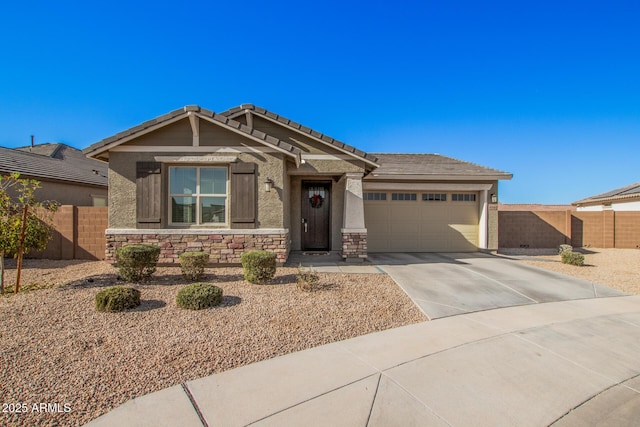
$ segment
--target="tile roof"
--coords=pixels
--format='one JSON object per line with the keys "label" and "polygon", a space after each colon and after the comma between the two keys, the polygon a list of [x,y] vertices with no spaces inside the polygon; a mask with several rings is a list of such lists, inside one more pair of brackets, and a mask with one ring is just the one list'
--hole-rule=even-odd
{"label": "tile roof", "polygon": [[247,110],[251,111],[255,114],[274,120],[281,124],[320,140],[326,144],[331,145],[345,151],[353,154],[358,157],[365,159],[372,163],[377,163],[377,158],[354,147],[344,143],[329,136],[302,125],[285,117],[272,112],[252,104],[241,104],[241,105],[222,112],[220,114],[228,117],[240,112]]}
{"label": "tile roof", "polygon": [[43,144],[34,146],[33,152],[29,152],[24,149],[30,147],[22,147],[18,149],[12,149],[0,147],[0,173],[10,173],[17,172],[22,175],[38,179],[42,179],[64,181],[72,183],[79,183],[107,187],[109,182],[107,177],[108,169],[107,164],[85,157],[81,151],[64,144]]}
{"label": "tile roof", "polygon": [[371,153],[378,158],[380,167],[374,170],[372,175],[397,175],[439,175],[471,176],[478,177],[487,176],[488,179],[498,177],[501,179],[511,179],[512,175],[506,172],[482,166],[472,163],[436,154],[402,154],[380,153]]}
{"label": "tile roof", "polygon": [[572,203],[574,205],[578,205],[583,204],[604,202],[627,199],[632,198],[636,198],[640,197],[640,182],[623,187],[619,188],[600,194],[583,199]]}
{"label": "tile roof", "polygon": [[14,148],[17,150],[52,157],[56,157],[60,158],[59,155],[60,148],[64,146],[64,144],[58,143],[44,143],[42,144],[37,144],[33,146],[30,145],[28,146]]}
{"label": "tile roof", "polygon": [[275,146],[284,151],[289,153],[295,157],[300,158],[301,150],[287,143],[255,129],[249,127],[224,115],[218,114],[210,110],[194,105],[175,110],[114,135],[104,139],[82,150],[84,154],[93,156],[104,150],[99,149],[140,132],[151,127],[167,122],[182,115],[186,116],[191,112],[197,113],[243,134],[263,141],[269,145]]}

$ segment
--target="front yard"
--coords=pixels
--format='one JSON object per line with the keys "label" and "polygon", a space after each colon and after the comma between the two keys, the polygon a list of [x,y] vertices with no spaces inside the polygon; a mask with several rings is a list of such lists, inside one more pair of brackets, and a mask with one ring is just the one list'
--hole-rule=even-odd
{"label": "front yard", "polygon": [[541,268],[580,278],[631,294],[640,295],[640,249],[581,249],[577,248],[576,251],[583,253],[585,257],[585,266],[581,267],[561,263],[559,254],[550,255],[554,251],[528,250],[502,251],[505,256],[512,256],[522,262]]}
{"label": "front yard", "polygon": [[[207,280],[223,288],[225,296],[221,305],[207,310],[191,311],[179,309],[175,302],[176,292],[187,282],[182,279],[179,268],[160,268],[148,284],[134,286],[142,292],[142,305],[136,309],[121,313],[98,313],[94,308],[94,296],[101,289],[118,283],[116,270],[103,262],[77,262],[28,260],[23,275],[23,288],[52,287],[0,298],[0,389],[3,404],[28,404],[27,414],[3,413],[1,425],[81,425],[130,399],[186,381],[288,353],[373,332],[427,320],[400,288],[385,274],[319,274],[324,289],[316,292],[302,292],[295,287],[295,268],[279,268],[273,284],[261,286],[245,283],[240,268],[207,269]],[[32,404],[68,404],[70,412],[44,413],[32,410]],[[12,283],[14,270],[7,270],[7,280]]]}

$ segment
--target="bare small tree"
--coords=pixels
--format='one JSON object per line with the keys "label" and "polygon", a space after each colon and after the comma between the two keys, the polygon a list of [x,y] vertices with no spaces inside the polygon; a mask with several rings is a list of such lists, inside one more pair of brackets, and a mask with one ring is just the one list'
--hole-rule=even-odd
{"label": "bare small tree", "polygon": [[40,187],[39,181],[28,179],[21,179],[18,173],[5,176],[0,175],[0,293],[4,293],[4,260],[6,256],[12,256],[18,259],[17,264],[17,272],[15,293],[18,293],[20,288],[20,278],[23,255],[34,250],[43,250],[51,238],[53,230],[53,213],[57,210],[58,204],[53,202],[38,202],[35,198],[34,192]]}

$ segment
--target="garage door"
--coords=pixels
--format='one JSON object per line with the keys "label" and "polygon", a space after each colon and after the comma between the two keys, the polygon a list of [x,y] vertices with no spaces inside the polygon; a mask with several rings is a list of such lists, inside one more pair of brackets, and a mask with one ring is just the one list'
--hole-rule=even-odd
{"label": "garage door", "polygon": [[364,194],[365,224],[368,231],[368,252],[442,252],[475,251],[478,246],[479,217],[478,192],[456,192],[367,192]]}

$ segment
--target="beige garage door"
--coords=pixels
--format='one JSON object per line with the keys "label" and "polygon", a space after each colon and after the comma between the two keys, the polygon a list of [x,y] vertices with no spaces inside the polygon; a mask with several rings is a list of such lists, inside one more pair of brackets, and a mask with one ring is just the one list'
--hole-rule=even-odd
{"label": "beige garage door", "polygon": [[441,252],[476,251],[478,246],[479,217],[478,192],[472,192],[424,192],[372,192],[364,192],[365,224],[368,231],[368,252]]}

